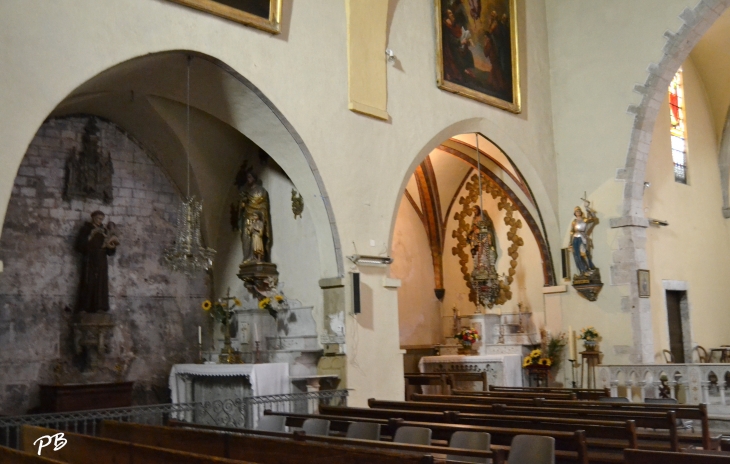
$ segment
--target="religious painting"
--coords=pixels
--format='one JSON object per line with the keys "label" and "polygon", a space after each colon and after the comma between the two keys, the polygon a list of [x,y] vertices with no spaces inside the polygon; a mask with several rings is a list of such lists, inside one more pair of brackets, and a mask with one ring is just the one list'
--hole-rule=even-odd
{"label": "religious painting", "polygon": [[437,83],[439,88],[464,96],[516,113],[521,112],[518,58],[518,40],[516,10],[516,0],[436,0],[437,46]]}
{"label": "religious painting", "polygon": [[640,298],[646,298],[650,297],[650,270],[637,269],[638,293]]}
{"label": "religious painting", "polygon": [[170,1],[194,8],[228,19],[272,33],[276,34],[280,33],[281,0],[168,0]]}

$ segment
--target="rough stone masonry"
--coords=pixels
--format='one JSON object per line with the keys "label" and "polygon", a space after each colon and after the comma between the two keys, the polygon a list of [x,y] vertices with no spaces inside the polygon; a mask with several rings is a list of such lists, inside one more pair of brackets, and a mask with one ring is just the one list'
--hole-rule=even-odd
{"label": "rough stone masonry", "polygon": [[[122,380],[135,382],[135,404],[161,403],[168,400],[167,378],[172,364],[194,361],[198,325],[205,323],[200,303],[206,296],[206,278],[204,273],[191,278],[169,271],[163,264],[162,251],[172,243],[180,194],[162,169],[134,140],[112,123],[97,120],[103,152],[110,152],[113,165],[113,202],[107,205],[100,200],[63,200],[66,162],[73,150],[80,149],[87,116],[49,119],[41,127],[29,146],[16,177],[0,241],[0,259],[5,265],[0,278],[0,414],[22,414],[38,405],[38,383],[78,383]],[[72,247],[79,229],[94,210],[102,210],[117,226],[121,244],[109,261],[110,311],[116,322],[111,344],[112,354],[124,363],[104,367],[92,372],[81,370],[74,356],[69,323],[77,296],[80,256]]]}

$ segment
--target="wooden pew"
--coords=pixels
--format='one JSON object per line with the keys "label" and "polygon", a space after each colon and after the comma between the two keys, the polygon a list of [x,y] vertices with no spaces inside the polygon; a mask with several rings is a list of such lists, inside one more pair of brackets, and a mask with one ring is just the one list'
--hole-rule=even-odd
{"label": "wooden pew", "polygon": [[[544,387],[509,387],[490,385],[489,387],[489,391],[496,392],[507,392],[511,391],[518,392],[522,391],[556,393],[562,393],[571,392],[576,394],[579,400],[597,400],[601,397],[610,397],[610,390],[607,388],[602,389],[572,388]],[[478,392],[474,392],[455,390],[455,393],[480,393]]]}
{"label": "wooden pew", "polygon": [[[530,405],[555,407],[608,409],[642,411],[675,411],[678,419],[699,421],[701,428],[700,435],[686,434],[681,435],[682,441],[693,444],[699,445],[706,449],[716,449],[719,445],[719,435],[712,436],[709,429],[709,417],[706,404],[693,405],[683,404],[632,403],[615,403],[595,401],[580,401],[579,403],[561,400],[541,399],[526,400],[514,399],[504,403],[517,405],[518,404],[526,406]],[[455,394],[461,397],[480,398],[473,394],[478,392],[456,392]],[[473,403],[482,404],[494,403],[494,399],[486,398],[482,401],[474,400]],[[438,400],[439,402],[444,395],[429,395],[429,401]],[[457,401],[449,398],[454,398],[446,396],[442,401]],[[414,399],[425,399],[428,397],[422,396]]]}
{"label": "wooden pew", "polygon": [[37,455],[37,453],[28,453],[21,451],[15,450],[11,448],[0,446],[0,463],[25,464],[64,464],[64,462]]}
{"label": "wooden pew", "polygon": [[724,455],[711,453],[687,453],[663,452],[640,450],[630,450],[628,449],[624,452],[626,464],[730,464],[730,455]]}
{"label": "wooden pew", "polygon": [[[501,404],[466,404],[455,402],[400,402],[369,399],[368,403],[371,408],[384,409],[394,409],[432,411],[442,412],[447,411],[456,411],[480,414],[521,415],[548,417],[579,418],[604,421],[634,420],[637,427],[668,430],[668,436],[653,434],[652,438],[657,438],[662,441],[668,441],[670,451],[679,451],[679,442],[676,418],[676,413],[672,411],[627,411],[607,409],[581,408],[554,408],[531,406],[517,406]],[[576,404],[579,402],[571,402],[570,404]],[[638,437],[643,437],[641,432]],[[457,398],[448,396],[445,398]]]}
{"label": "wooden pew", "polygon": [[447,374],[404,374],[405,388],[405,399],[408,400],[409,396],[409,387],[414,386],[439,386],[441,389],[441,394],[446,394],[450,392]]}
{"label": "wooden pew", "polygon": [[[508,399],[530,399],[540,398],[556,400],[573,401],[577,401],[577,394],[574,392],[533,392],[527,391],[523,392],[519,391],[480,391],[482,392],[475,391],[466,393],[474,393],[474,395],[458,394],[459,397],[491,398]],[[455,392],[466,392],[462,390],[451,390]]]}
{"label": "wooden pew", "polygon": [[[249,461],[227,459],[147,446],[121,441],[95,437],[68,432],[63,432],[67,442],[65,446],[55,452],[53,447],[44,448],[42,452],[46,452],[48,456],[65,463],[76,464],[242,464]],[[57,430],[26,425],[23,425],[21,431],[22,450],[28,453],[37,453],[37,448],[33,443],[43,436],[57,434]]]}
{"label": "wooden pew", "polygon": [[[430,428],[433,432],[434,439],[450,440],[451,434],[456,431],[481,431],[493,434],[496,427],[502,432],[514,429],[525,430],[529,429],[531,434],[554,431],[573,433],[579,430],[585,431],[589,461],[610,462],[622,462],[622,450],[628,447],[636,447],[636,433],[632,423],[610,422],[609,426],[582,421],[580,425],[556,421],[544,423],[538,418],[529,418],[525,421],[498,420],[506,418],[497,416],[497,420],[467,422],[459,420],[459,413],[451,412],[442,414],[430,413],[431,417],[421,416],[420,420],[402,420],[398,410],[378,410],[363,408],[336,407],[340,413],[346,413],[348,409],[353,409],[350,416],[340,415],[315,415],[265,411],[267,415],[283,416],[287,418],[286,425],[292,427],[301,427],[305,419],[314,417],[330,420],[330,431],[345,432],[351,422],[367,422],[381,424],[381,429],[392,436],[399,426],[416,424]],[[389,414],[391,419],[370,417],[373,412]],[[493,440],[492,444],[500,444]],[[507,432],[508,437],[513,436]]]}
{"label": "wooden pew", "polygon": [[[295,461],[274,460],[270,461],[257,461],[264,464],[285,462],[302,463],[326,462],[368,464],[373,462],[382,463],[398,463],[403,464],[414,463],[431,464],[445,463],[443,459],[433,456],[449,454],[492,459],[494,464],[503,464],[506,456],[505,450],[483,451],[449,448],[437,446],[428,446],[324,436],[309,436],[299,431],[293,434],[194,424],[177,421],[170,421],[167,428],[186,430],[193,433],[206,433],[229,437],[228,448],[232,453],[237,450],[248,455],[252,446],[256,446],[261,440],[272,439],[274,446],[285,449],[293,445],[308,445],[321,447],[327,450],[340,450],[340,454],[328,458],[321,453],[313,458],[307,455],[307,461],[300,457]],[[248,448],[243,449],[240,445],[243,438],[248,444]],[[359,456],[356,461],[353,455]],[[306,449],[299,453],[307,453]],[[154,426],[139,426],[143,427],[156,427]],[[387,460],[383,456],[392,458]]]}
{"label": "wooden pew", "polygon": [[581,419],[527,416],[514,416],[462,413],[455,411],[436,412],[420,411],[324,406],[318,415],[296,414],[281,412],[264,411],[268,415],[279,415],[288,417],[287,424],[296,427],[307,418],[316,417],[331,420],[331,430],[344,431],[350,422],[362,421],[379,423],[384,426],[388,426],[388,419],[402,419],[409,421],[509,428],[540,429],[568,432],[585,430],[589,448],[592,444],[597,448],[612,448],[622,450],[626,448],[636,448],[638,443],[635,422],[630,420],[626,421],[600,421]]}

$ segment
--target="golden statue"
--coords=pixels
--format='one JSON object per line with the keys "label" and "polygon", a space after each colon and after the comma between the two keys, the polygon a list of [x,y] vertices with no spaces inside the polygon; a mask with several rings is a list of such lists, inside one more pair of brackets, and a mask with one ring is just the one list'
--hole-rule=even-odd
{"label": "golden statue", "polygon": [[270,255],[273,239],[271,227],[270,209],[268,192],[264,188],[261,183],[251,171],[246,170],[244,182],[237,182],[239,189],[237,228],[241,233],[243,257],[242,263],[253,263],[270,262]]}

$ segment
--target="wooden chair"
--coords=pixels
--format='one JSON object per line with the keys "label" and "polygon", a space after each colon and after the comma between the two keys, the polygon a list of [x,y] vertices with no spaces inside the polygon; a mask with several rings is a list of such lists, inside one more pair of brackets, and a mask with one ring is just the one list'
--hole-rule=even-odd
{"label": "wooden chair", "polygon": [[419,445],[431,445],[431,440],[432,430],[425,427],[404,426],[398,428],[393,438],[393,443],[403,443]]}
{"label": "wooden chair", "polygon": [[305,420],[302,426],[302,430],[308,435],[325,436],[329,436],[330,421],[328,420],[316,418],[310,418]]}
{"label": "wooden chair", "polygon": [[259,419],[256,429],[257,430],[275,432],[283,432],[286,430],[285,425],[285,418],[278,416],[262,415]]}
{"label": "wooden chair", "polygon": [[508,459],[509,464],[555,464],[555,439],[551,437],[530,435],[516,435],[513,439],[510,448]]}
{"label": "wooden chair", "polygon": [[[381,424],[368,422],[353,422],[349,424],[346,436],[348,438],[378,441],[380,440],[381,430]],[[286,419],[285,416],[278,416],[284,419]]]}
{"label": "wooden chair", "polygon": [[482,392],[488,392],[489,390],[488,385],[487,372],[464,372],[462,373],[453,373],[449,374],[449,383],[452,390],[456,389],[457,382],[482,382]]}
{"label": "wooden chair", "polygon": [[707,363],[709,362],[709,358],[707,350],[703,347],[699,345],[696,345],[693,351],[697,351],[698,359],[699,363]]}

